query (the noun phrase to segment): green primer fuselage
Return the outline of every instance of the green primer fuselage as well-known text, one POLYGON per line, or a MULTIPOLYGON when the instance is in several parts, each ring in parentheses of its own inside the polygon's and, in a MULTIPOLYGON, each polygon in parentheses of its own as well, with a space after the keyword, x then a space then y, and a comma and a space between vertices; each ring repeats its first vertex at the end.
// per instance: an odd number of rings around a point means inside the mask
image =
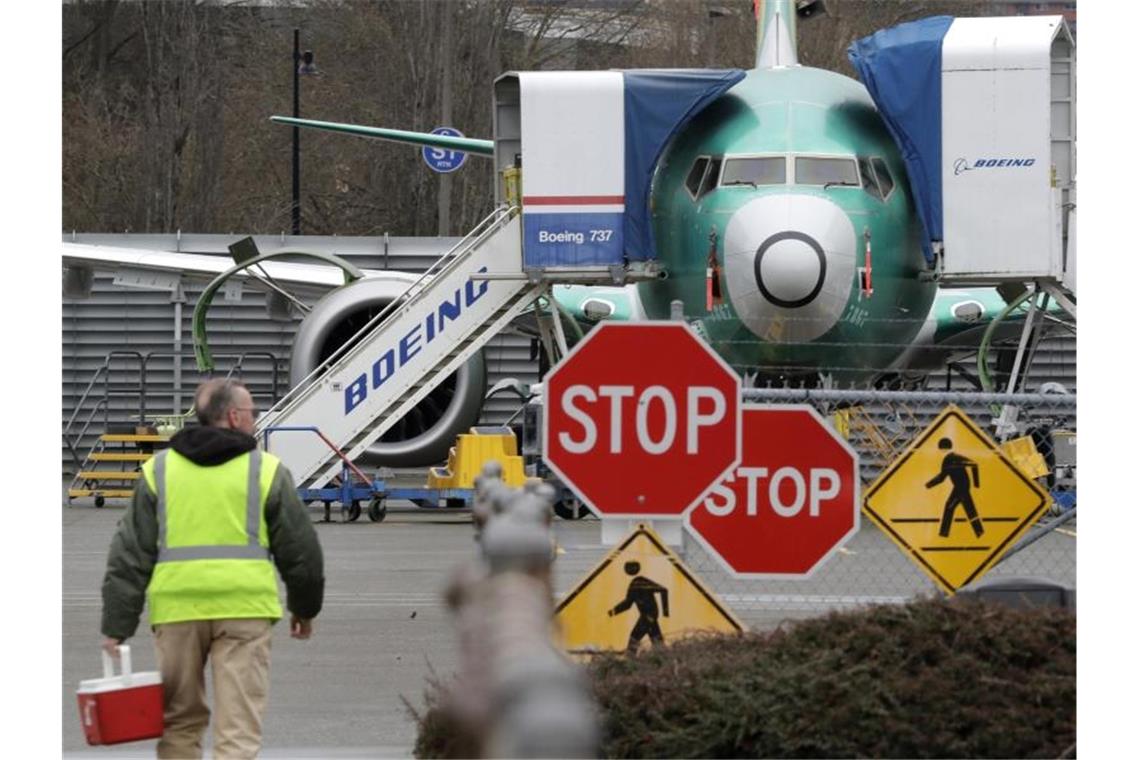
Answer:
MULTIPOLYGON (((918 279, 925 266, 920 247, 920 227, 915 214, 904 167, 898 151, 863 85, 847 77, 820 69, 794 66, 750 71, 747 77, 695 117, 671 143, 658 167, 653 183, 651 208, 659 260, 669 274, 668 280, 639 285, 639 294, 649 318, 668 318, 670 300, 681 299, 687 317, 695 317, 714 348, 740 372, 785 375, 828 373, 837 379, 863 379, 885 370, 914 338, 930 311, 936 284, 918 279), (873 295, 861 295, 857 272, 851 279, 849 296, 841 317, 827 332, 810 341, 784 342, 760 338, 743 323, 729 299, 709 313, 706 309, 706 264, 713 230, 722 237, 733 215, 748 202, 765 195, 803 195, 821 196, 841 208, 853 224, 858 267, 864 265, 864 230, 871 232, 873 295), (686 188, 685 179, 698 156, 793 154, 882 157, 896 185, 884 201, 860 187, 787 184, 720 186, 695 199, 686 188)), ((718 245, 717 259, 725 272, 724 250, 718 245)))

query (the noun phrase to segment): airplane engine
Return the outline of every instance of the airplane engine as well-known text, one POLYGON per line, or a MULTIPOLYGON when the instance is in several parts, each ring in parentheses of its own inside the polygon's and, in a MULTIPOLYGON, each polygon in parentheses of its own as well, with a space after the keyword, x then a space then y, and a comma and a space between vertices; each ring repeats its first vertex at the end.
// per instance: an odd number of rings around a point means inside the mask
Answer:
MULTIPOLYGON (((360 460, 371 466, 409 467, 435 464, 445 459, 458 434, 467 431, 479 418, 486 389, 487 373, 483 353, 479 352, 437 387, 408 414, 371 446, 360 460)), ((401 294, 415 278, 388 277, 363 279, 333 290, 322 298, 304 319, 295 337, 290 370, 290 385, 295 386, 356 333, 374 316, 401 294)))

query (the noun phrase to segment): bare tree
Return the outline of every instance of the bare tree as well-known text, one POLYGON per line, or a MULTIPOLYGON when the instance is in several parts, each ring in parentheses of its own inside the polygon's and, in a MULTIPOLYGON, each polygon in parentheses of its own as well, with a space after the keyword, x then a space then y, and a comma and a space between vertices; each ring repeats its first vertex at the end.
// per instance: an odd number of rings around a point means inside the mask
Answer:
POLYGON ((999 3, 983 0, 825 0, 826 13, 799 23, 799 51, 802 64, 837 71, 851 77, 857 76, 846 55, 847 49, 852 42, 877 31, 902 23, 936 15, 967 16, 995 14, 999 3))
MULTIPOLYGON (((256 3, 243 0, 87 0, 63 6, 63 178, 65 227, 90 231, 175 231, 274 233, 290 228, 291 129, 268 121, 272 114, 292 114, 292 30, 299 27, 304 48, 315 51, 318 75, 301 77, 302 117, 429 132, 446 118, 466 135, 487 139, 492 133, 491 84, 503 71, 619 68, 752 67, 755 53, 755 22, 749 0, 449 0, 445 3, 404 0, 313 0, 303 3, 256 3), (451 45, 441 45, 446 17, 452 21, 451 45)), ((437 234, 441 178, 424 166, 420 148, 323 132, 301 131, 302 227, 306 234, 437 234)), ((934 14, 969 15, 992 12, 994 3, 972 0, 827 0, 827 14, 799 24, 800 57, 803 63, 852 74, 845 50, 854 39, 899 22, 934 14)), ((491 209, 495 178, 489 161, 473 159, 450 177, 450 234, 462 234, 491 209)))

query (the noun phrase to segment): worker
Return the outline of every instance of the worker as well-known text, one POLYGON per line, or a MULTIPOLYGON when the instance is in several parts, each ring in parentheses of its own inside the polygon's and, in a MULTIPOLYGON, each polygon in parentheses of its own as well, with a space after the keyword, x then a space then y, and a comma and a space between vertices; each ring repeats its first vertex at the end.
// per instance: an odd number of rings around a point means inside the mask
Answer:
POLYGON ((131 501, 112 541, 102 588, 104 649, 114 655, 117 646, 134 634, 146 599, 164 690, 164 733, 157 746, 158 758, 200 758, 210 710, 205 701, 204 665, 210 661, 214 699, 213 748, 217 758, 253 758, 260 752, 262 716, 267 701, 269 658, 273 624, 282 616, 273 564, 285 582, 292 638, 308 639, 324 598, 323 555, 314 529, 288 470, 272 455, 259 449, 253 435, 257 411, 249 391, 237 381, 214 379, 201 384, 194 395, 199 426, 185 428, 172 437, 170 445, 144 464, 131 501))

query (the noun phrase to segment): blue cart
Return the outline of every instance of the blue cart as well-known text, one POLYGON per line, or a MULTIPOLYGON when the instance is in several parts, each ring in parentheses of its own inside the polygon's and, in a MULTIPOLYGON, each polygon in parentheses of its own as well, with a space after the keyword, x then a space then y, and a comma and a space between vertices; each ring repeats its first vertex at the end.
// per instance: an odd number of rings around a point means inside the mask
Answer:
POLYGON ((343 465, 338 484, 320 488, 297 488, 301 500, 307 504, 318 501, 324 504, 323 522, 331 522, 331 506, 334 501, 341 505, 342 521, 349 522, 357 520, 363 512, 362 503, 368 503, 367 512, 371 522, 381 522, 386 516, 388 499, 408 500, 423 508, 470 508, 474 498, 474 490, 461 488, 447 489, 420 487, 390 487, 384 478, 370 478, 346 457, 342 451, 314 426, 268 426, 263 431, 263 446, 269 450, 269 434, 279 432, 306 432, 318 435, 341 460, 343 465))

